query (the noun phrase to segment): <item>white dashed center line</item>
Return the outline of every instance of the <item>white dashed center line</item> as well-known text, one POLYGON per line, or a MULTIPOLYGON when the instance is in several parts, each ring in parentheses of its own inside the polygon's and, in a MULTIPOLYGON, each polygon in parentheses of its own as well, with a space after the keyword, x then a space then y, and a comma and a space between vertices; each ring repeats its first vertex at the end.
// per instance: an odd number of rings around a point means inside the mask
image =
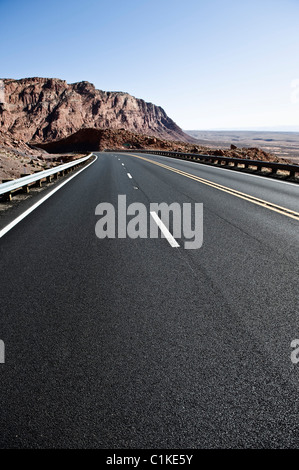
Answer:
POLYGON ((167 228, 162 221, 158 216, 156 212, 152 211, 150 213, 152 217, 156 223, 167 240, 171 246, 176 248, 180 246, 168 230, 167 228))

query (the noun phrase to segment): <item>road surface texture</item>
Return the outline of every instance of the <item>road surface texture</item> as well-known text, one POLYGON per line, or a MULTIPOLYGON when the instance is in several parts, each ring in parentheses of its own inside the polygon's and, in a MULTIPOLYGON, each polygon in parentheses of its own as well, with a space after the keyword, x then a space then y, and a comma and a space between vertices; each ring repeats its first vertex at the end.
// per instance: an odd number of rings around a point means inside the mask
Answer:
MULTIPOLYGON (((1 310, 0 319, 0 338, 5 344, 5 363, 0 365, 0 448, 98 448, 109 449, 294 448, 299 446, 299 365, 291 361, 291 341, 299 337, 298 267, 299 263, 299 220, 295 213, 299 211, 299 187, 293 184, 195 163, 133 152, 132 154, 98 153, 96 161, 66 184, 0 239, 1 310), (100 202, 110 202, 117 208, 118 195, 126 195, 128 204, 141 201, 148 209, 152 202, 203 203, 203 246, 196 250, 184 250, 184 239, 178 239, 179 248, 173 248, 166 239, 98 239, 94 227, 99 218, 94 209, 100 202), (257 202, 256 198, 274 204, 269 206, 257 202), (276 204, 288 210, 279 213, 276 204)), ((2 228, 16 213, 9 211, 2 219, 2 228)), ((34 199, 19 206, 19 211, 34 203, 34 199)))

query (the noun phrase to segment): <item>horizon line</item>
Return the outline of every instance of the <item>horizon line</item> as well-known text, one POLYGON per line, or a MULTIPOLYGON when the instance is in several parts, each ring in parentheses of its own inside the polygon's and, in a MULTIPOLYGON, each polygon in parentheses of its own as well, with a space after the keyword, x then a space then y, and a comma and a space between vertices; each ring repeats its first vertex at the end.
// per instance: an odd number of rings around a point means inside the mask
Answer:
POLYGON ((299 126, 275 126, 271 127, 263 127, 249 128, 251 127, 245 128, 233 128, 235 127, 227 128, 220 128, 222 127, 214 128, 203 128, 183 129, 184 132, 291 132, 298 133, 299 131, 299 126))

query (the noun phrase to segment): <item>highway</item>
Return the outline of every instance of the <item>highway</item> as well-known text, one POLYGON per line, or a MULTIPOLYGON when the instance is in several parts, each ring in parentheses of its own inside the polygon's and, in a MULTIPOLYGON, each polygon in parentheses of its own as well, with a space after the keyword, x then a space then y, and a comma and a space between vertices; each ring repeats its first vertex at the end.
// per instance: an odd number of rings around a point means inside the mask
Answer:
MULTIPOLYGON (((0 238, 1 280, 0 338, 5 344, 5 363, 0 365, 0 448, 190 449, 213 448, 299 448, 299 365, 291 361, 291 341, 299 337, 299 186, 291 183, 166 157, 132 153, 98 153, 95 162, 64 185, 0 238), (118 195, 126 195, 127 203, 141 202, 148 208, 153 202, 203 203, 203 243, 200 249, 184 249, 184 237, 177 239, 179 246, 173 248, 166 238, 132 238, 99 239, 94 232, 99 216, 94 212, 98 204, 108 202, 117 208, 118 195)), ((4 213, 0 221, 0 231, 51 189, 42 192, 4 213)))

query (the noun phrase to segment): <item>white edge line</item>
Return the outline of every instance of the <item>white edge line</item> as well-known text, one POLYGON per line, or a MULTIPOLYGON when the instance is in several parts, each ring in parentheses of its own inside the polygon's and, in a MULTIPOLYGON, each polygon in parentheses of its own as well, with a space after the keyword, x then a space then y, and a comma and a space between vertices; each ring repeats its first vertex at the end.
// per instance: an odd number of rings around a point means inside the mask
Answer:
POLYGON ((127 173, 127 175, 131 180, 132 178, 132 177, 130 173, 127 173))
POLYGON ((168 230, 167 228, 162 221, 158 216, 156 212, 152 211, 151 210, 150 214, 156 223, 167 240, 171 246, 175 248, 180 247, 180 246, 168 230))
POLYGON ((96 158, 93 161, 70 177, 65 181, 55 188, 49 193, 37 202, 10 223, 6 226, 0 231, 0 238, 1 238, 9 231, 28 215, 32 212, 45 201, 66 184, 80 173, 86 169, 97 160, 98 157, 95 155, 96 158))

